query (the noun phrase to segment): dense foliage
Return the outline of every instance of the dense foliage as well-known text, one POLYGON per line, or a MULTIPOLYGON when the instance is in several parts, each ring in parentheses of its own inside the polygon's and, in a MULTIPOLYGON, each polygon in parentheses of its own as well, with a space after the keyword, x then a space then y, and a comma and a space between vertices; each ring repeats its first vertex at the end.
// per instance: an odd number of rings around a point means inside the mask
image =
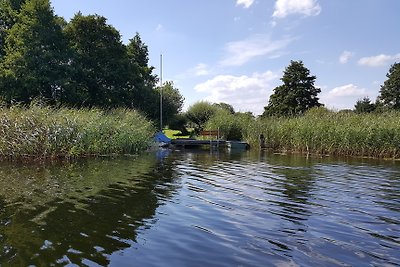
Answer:
MULTIPOLYGON (((112 108, 119 107, 139 109, 149 118, 156 120, 159 115, 159 105, 160 93, 156 88, 157 76, 153 74, 154 67, 149 66, 148 49, 141 39, 138 33, 126 45, 122 43, 121 36, 117 29, 107 23, 107 18, 97 15, 84 15, 77 13, 68 23, 62 18, 55 15, 49 0, 0 0, 0 68, 0 97, 9 105, 13 103, 29 104, 33 99, 38 98, 44 99, 47 103, 58 106, 112 108)), ((174 97, 166 97, 165 102, 168 114, 176 114, 181 110, 183 103, 183 98, 171 83, 166 83, 166 91, 170 92, 174 97)))
POLYGON ((259 147, 259 138, 262 133, 265 137, 265 145, 274 151, 312 153, 326 155, 355 156, 390 158, 400 158, 400 113, 395 111, 380 113, 371 113, 357 114, 353 112, 333 112, 321 107, 311 109, 301 116, 291 117, 267 117, 255 119, 248 116, 226 115, 217 114, 207 122, 207 129, 213 129, 220 128, 225 138, 229 138, 231 130, 236 131, 235 135, 250 143, 251 147, 255 148, 259 147))
POLYGON ((219 110, 207 121, 206 126, 207 129, 219 129, 221 138, 228 140, 241 140, 245 138, 245 134, 248 128, 255 120, 250 114, 246 113, 232 113, 225 109, 221 109, 223 110, 219 110))
POLYGON ((270 98, 267 106, 265 107, 264 116, 276 115, 277 116, 290 116, 302 114, 312 107, 318 107, 323 105, 317 101, 320 99, 316 96, 321 92, 321 89, 314 86, 316 76, 311 76, 309 70, 304 66, 302 61, 291 61, 290 65, 285 70, 281 80, 284 84, 275 88, 273 93, 270 98))
POLYGON ((187 119, 194 124, 194 127, 197 132, 202 131, 205 126, 205 125, 210 118, 215 114, 218 109, 217 107, 216 107, 212 104, 206 101, 199 101, 190 106, 187 111, 186 114, 187 119))
POLYGON ((137 112, 124 109, 105 111, 98 109, 72 109, 64 108, 56 109, 33 104, 30 108, 15 106, 8 108, 0 107, 0 132, 2 137, 0 141, 0 157, 11 159, 25 157, 32 157, 36 159, 51 158, 66 158, 91 155, 134 153, 145 149, 149 146, 154 129, 151 123, 137 112))
POLYGON ((400 63, 395 63, 390 67, 389 71, 386 76, 387 76, 387 79, 381 87, 380 92, 378 99, 382 104, 390 109, 400 110, 400 63))
POLYGON ((125 46, 121 43, 121 37, 118 31, 113 27, 106 23, 106 18, 96 15, 84 16, 78 13, 72 19, 65 28, 64 32, 72 49, 72 54, 70 62, 71 81, 66 89, 66 95, 70 96, 64 100, 67 102, 78 106, 97 107, 110 107, 123 106, 124 101, 123 94, 128 75, 127 71, 128 63, 125 46))
POLYGON ((231 105, 227 103, 221 102, 219 103, 215 103, 212 105, 218 108, 221 109, 228 111, 231 114, 235 114, 235 111, 232 105, 231 105))
MULTIPOLYGON (((179 120, 178 115, 181 111, 183 106, 184 100, 183 96, 182 96, 177 88, 175 88, 173 82, 166 82, 161 88, 159 87, 156 89, 159 94, 162 94, 163 108, 162 110, 163 114, 163 125, 169 125, 179 120)), ((156 117, 159 118, 159 108, 156 108, 156 117)), ((159 101, 156 102, 159 103, 159 101)))
POLYGON ((4 55, 5 37, 6 39, 7 31, 16 23, 17 19, 17 15, 19 12, 25 0, 0 0, 0 58, 4 55))
POLYGON ((17 17, 17 22, 8 30, 5 39, 4 54, 0 66, 0 92, 7 102, 14 101, 28 103, 35 97, 42 97, 51 100, 55 100, 59 91, 65 82, 68 59, 68 50, 66 41, 63 35, 60 21, 53 13, 47 0, 36 0, 34 1, 27 1, 22 7, 17 17))
POLYGON ((374 111, 375 109, 375 104, 373 103, 371 103, 371 101, 368 96, 358 100, 355 105, 354 109, 356 113, 369 113, 374 111))

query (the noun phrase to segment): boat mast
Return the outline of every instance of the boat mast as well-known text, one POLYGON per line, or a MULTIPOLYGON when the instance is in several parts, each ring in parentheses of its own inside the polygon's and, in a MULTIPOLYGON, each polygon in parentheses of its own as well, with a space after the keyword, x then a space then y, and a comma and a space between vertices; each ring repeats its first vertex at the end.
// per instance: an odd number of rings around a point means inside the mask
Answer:
POLYGON ((162 79, 163 75, 162 71, 163 65, 163 61, 162 54, 160 54, 160 131, 162 131, 163 127, 163 90, 162 85, 163 87, 162 79))

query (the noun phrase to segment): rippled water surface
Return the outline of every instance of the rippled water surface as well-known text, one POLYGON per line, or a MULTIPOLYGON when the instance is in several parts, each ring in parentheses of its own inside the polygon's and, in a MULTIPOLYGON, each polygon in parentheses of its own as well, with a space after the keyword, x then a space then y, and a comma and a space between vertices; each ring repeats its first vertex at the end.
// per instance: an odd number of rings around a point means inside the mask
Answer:
POLYGON ((400 266, 400 164, 389 161, 319 159, 251 152, 237 153, 207 151, 163 151, 119 159, 96 159, 67 164, 35 165, 0 164, 0 266, 400 266))

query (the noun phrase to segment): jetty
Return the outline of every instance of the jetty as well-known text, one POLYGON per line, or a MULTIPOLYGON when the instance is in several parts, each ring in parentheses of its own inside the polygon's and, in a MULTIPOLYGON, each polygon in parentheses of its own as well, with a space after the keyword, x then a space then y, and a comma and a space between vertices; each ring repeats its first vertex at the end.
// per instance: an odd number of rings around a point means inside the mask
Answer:
POLYGON ((180 146, 203 146, 201 145, 208 146, 222 146, 226 145, 226 141, 224 140, 206 140, 188 139, 172 139, 171 141, 171 145, 180 146))
POLYGON ((220 137, 220 133, 219 129, 215 130, 204 130, 199 133, 199 136, 205 137, 206 139, 176 139, 171 140, 171 145, 180 146, 205 146, 218 147, 222 145, 223 147, 226 143, 226 141, 221 139, 220 137))
POLYGON ((246 142, 240 141, 228 141, 221 139, 219 134, 219 130, 214 131, 212 130, 206 130, 208 131, 203 131, 199 134, 207 139, 180 138, 174 139, 170 139, 161 131, 155 134, 154 140, 158 147, 171 147, 169 146, 178 147, 193 147, 206 146, 219 148, 220 147, 226 147, 229 149, 248 149, 250 145, 246 142), (216 137, 215 139, 212 137, 216 137))

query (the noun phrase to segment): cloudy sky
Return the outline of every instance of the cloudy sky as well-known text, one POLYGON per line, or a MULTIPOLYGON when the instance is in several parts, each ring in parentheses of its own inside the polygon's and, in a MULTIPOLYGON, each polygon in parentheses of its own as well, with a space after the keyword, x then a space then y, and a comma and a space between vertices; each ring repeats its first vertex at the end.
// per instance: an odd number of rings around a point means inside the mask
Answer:
POLYGON ((138 32, 149 48, 150 64, 157 68, 155 73, 159 74, 160 54, 163 54, 163 80, 172 80, 185 98, 185 108, 200 100, 229 103, 238 111, 250 111, 257 115, 261 113, 275 87, 281 84, 282 73, 292 60, 302 60, 313 76, 317 76, 316 85, 322 89, 320 99, 327 107, 335 109, 352 108, 357 100, 368 95, 374 101, 392 63, 400 62, 400 38, 399 31, 400 19, 398 15, 400 0, 192 0, 116 0, 110 1, 52 0, 55 13, 69 20, 78 10, 85 14, 99 14, 108 18, 108 22, 119 30, 125 43, 138 32))

